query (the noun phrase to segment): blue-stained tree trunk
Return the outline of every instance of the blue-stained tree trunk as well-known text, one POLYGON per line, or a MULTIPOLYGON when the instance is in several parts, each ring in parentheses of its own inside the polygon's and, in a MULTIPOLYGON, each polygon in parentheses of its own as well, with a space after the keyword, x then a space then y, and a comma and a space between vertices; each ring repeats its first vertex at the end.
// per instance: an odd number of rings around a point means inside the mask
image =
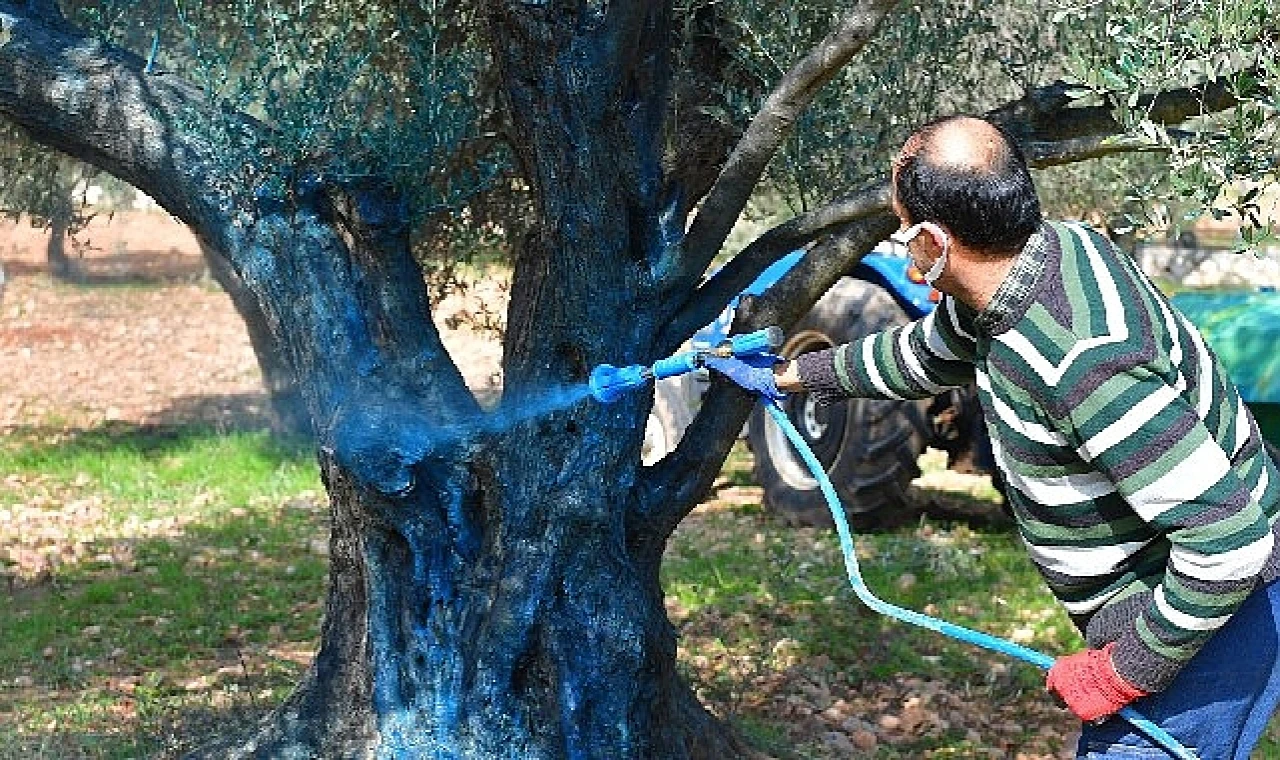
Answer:
MULTIPOLYGON (((251 737, 224 737, 196 755, 206 757, 354 758, 733 758, 751 753, 697 701, 675 670, 677 637, 664 612, 658 567, 669 535, 710 486, 747 415, 750 399, 727 385, 714 385, 679 448, 651 468, 640 467, 640 449, 651 397, 638 392, 608 407, 587 399, 582 389, 592 366, 652 361, 671 352, 775 256, 831 230, 839 232, 827 255, 811 255, 742 326, 787 325, 893 226, 881 185, 796 222, 754 246, 704 287, 700 279, 787 129, 817 89, 865 42, 894 1, 861 0, 820 46, 789 73, 737 145, 710 122, 669 124, 672 102, 698 115, 690 90, 670 96, 671 3, 486 0, 490 31, 517 158, 536 200, 536 220, 517 252, 503 361, 506 387, 499 408, 484 411, 469 392, 432 323, 421 272, 409 253, 410 220, 395 189, 374 179, 340 181, 277 165, 257 121, 221 112, 176 75, 149 71, 141 58, 90 39, 63 20, 50 0, 0 1, 0 112, 38 140, 132 182, 192 227, 207 250, 217 252, 294 376, 316 435, 321 470, 332 506, 331 576, 318 658, 291 698, 251 737), (261 178, 282 175, 310 178, 282 196, 261 178), (671 135, 710 135, 689 145, 669 145, 671 135), (199 127, 217 123, 217 141, 199 127)), ((730 57, 709 49, 704 65, 730 57)))
MULTIPOLYGON (((247 120, 243 145, 216 144, 183 128, 211 108, 175 77, 142 73, 143 61, 84 37, 41 4, 0 3, 0 110, 43 142, 94 163, 141 187, 190 225, 254 298, 294 374, 316 428, 321 471, 332 503, 331 575, 320 651, 307 676, 283 707, 252 737, 225 737, 197 755, 211 757, 660 758, 743 756, 746 750, 700 706, 675 671, 676 637, 665 615, 657 573, 665 540, 696 495, 690 488, 655 494, 641 487, 639 451, 649 399, 643 393, 606 408, 580 393, 594 364, 655 359, 660 329, 677 304, 657 287, 656 269, 674 241, 662 212, 661 131, 667 81, 668 10, 664 4, 638 3, 568 18, 495 2, 492 15, 523 164, 539 202, 537 224, 518 254, 504 360, 506 388, 501 407, 484 412, 470 395, 432 325, 421 274, 411 257, 403 205, 390 186, 322 183, 283 199, 242 184, 261 154, 247 120), (227 172, 227 151, 246 157, 246 174, 227 172), (49 82, 72 80, 79 87, 71 99, 49 82)), ((744 415, 712 429, 722 459, 744 415)))

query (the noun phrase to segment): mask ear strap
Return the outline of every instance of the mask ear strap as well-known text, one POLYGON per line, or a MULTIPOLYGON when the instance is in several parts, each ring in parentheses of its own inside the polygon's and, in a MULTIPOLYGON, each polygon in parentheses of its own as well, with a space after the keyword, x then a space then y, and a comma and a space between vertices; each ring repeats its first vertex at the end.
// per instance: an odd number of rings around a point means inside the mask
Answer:
POLYGON ((951 240, 949 234, 938 225, 931 222, 922 222, 921 227, 928 230, 935 237, 935 241, 941 237, 941 253, 929 271, 923 275, 925 279, 931 286, 941 277, 947 265, 949 249, 951 240))

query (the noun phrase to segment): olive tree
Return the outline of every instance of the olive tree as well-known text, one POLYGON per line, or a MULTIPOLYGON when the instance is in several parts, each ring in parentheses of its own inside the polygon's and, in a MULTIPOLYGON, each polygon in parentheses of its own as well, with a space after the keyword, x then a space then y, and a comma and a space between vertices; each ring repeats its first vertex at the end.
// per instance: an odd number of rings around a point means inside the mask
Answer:
MULTIPOLYGON (((750 400, 730 386, 714 385, 678 448, 652 466, 640 465, 640 447, 651 395, 640 391, 606 407, 587 398, 584 381, 595 364, 647 362, 672 352, 782 252, 812 246, 800 265, 738 317, 740 329, 791 323, 898 222, 890 213, 882 159, 925 111, 980 108, 1016 135, 1035 164, 1046 166, 1135 150, 1172 150, 1140 127, 1217 130, 1210 112, 1237 107, 1245 93, 1222 85, 1231 72, 1205 71, 1130 94, 1051 79, 1011 80, 999 55, 981 103, 937 86, 901 90, 863 71, 839 96, 863 114, 855 125, 830 125, 838 153, 793 144, 796 126, 862 54, 922 83, 983 45, 1014 52, 1041 43, 1005 39, 997 7, 959 2, 899 8, 894 0, 793 4, 810 36, 784 55, 760 38, 772 70, 744 57, 736 41, 753 31, 752 6, 724 3, 413 0, 391 5, 351 0, 175 5, 140 22, 135 4, 113 0, 67 15, 53 0, 0 0, 0 112, 30 138, 128 180, 188 224, 252 295, 306 402, 331 511, 331 570, 319 651, 303 682, 252 736, 225 738, 204 753, 213 757, 721 758, 750 751, 700 704, 675 668, 677 638, 664 610, 659 570, 667 539, 710 487, 749 411, 750 400), (496 93, 504 144, 532 202, 527 233, 512 243, 513 283, 503 350, 504 393, 496 408, 481 407, 434 327, 414 239, 426 219, 462 207, 499 172, 477 154, 486 92, 496 93), (742 211, 784 149, 790 163, 830 177, 792 216, 750 242, 711 278, 706 276, 742 211), (140 25, 158 42, 133 51, 124 30, 140 25), (166 51, 182 40, 189 65, 167 66, 166 51), (919 111, 881 108, 908 95, 921 98, 919 111), (1145 118, 1131 131, 1123 108, 1141 108, 1145 118)), ((1118 50, 1102 19, 1072 13, 1062 19, 1078 30, 1103 23, 1094 51, 1118 50)), ((1233 62, 1271 88, 1275 72, 1246 55, 1233 62)), ((1259 1, 1256 23, 1274 28, 1275 12, 1259 1)))

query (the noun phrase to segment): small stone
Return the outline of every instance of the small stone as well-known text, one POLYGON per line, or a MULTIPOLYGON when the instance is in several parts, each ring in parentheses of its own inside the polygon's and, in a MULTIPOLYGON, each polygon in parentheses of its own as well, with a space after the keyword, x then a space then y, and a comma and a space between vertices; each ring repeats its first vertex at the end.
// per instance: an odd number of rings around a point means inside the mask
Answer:
POLYGON ((866 730, 857 730, 850 737, 852 743, 858 750, 869 751, 875 749, 878 743, 878 740, 874 733, 866 730))
POLYGON ((846 754, 852 752, 855 748, 853 742, 845 734, 838 732, 827 732, 823 737, 823 743, 840 753, 846 754))
POLYGON ((900 719, 896 716, 886 714, 879 718, 877 723, 880 728, 887 731, 895 731, 899 729, 902 723, 900 719))
POLYGON ((915 575, 911 573, 905 573, 899 576, 895 584, 898 590, 904 592, 908 591, 916 585, 917 579, 915 575))

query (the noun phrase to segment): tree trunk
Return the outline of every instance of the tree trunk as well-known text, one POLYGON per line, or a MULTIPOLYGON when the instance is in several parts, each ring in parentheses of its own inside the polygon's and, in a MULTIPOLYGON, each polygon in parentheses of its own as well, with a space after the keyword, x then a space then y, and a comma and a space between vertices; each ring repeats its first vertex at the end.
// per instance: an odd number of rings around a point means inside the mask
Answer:
MULTIPOLYGON (((667 81, 668 3, 628 2, 583 8, 580 21, 528 3, 493 0, 493 14, 511 108, 526 139, 519 156, 539 200, 537 223, 517 261, 504 355, 506 390, 498 410, 482 411, 447 354, 430 317, 423 279, 410 254, 405 203, 377 183, 326 184, 303 196, 275 197, 261 177, 290 168, 264 164, 251 119, 223 132, 244 144, 214 144, 190 126, 227 118, 203 102, 203 94, 164 74, 143 74, 144 61, 32 16, 25 6, 0 0, 0 23, 13 37, 0 47, 0 110, 40 140, 112 171, 145 191, 193 228, 203 244, 221 253, 261 310, 261 321, 296 379, 312 421, 331 506, 331 571, 320 649, 307 675, 285 704, 252 737, 220 741, 195 757, 347 758, 735 758, 749 753, 695 698, 676 672, 676 635, 666 616, 657 571, 674 521, 651 516, 655 501, 676 515, 696 500, 697 493, 650 487, 639 456, 651 395, 638 392, 608 407, 586 399, 586 376, 596 363, 652 361, 657 332, 676 304, 662 302, 656 265, 678 244, 682 222, 663 214, 661 151, 667 81), (75 91, 47 83, 75 80, 75 91)), ((743 417, 728 417, 699 458, 723 460, 743 417)))
POLYGON ((60 206, 51 216, 49 220, 51 234, 47 248, 47 268, 51 277, 58 280, 67 280, 71 275, 71 262, 66 252, 66 241, 72 218, 72 209, 60 206))
MULTIPOLYGON (((439 366, 422 280, 401 276, 412 266, 408 248, 372 234, 341 235, 320 216, 294 211, 258 225, 229 259, 244 263, 236 274, 258 295, 268 325, 291 365, 301 367, 301 388, 317 424, 323 474, 332 503, 331 578, 320 651, 309 673, 283 707, 250 739, 221 741, 193 757, 729 758, 746 756, 747 750, 701 708, 675 670, 676 639, 665 613, 658 575, 662 541, 640 541, 628 527, 646 404, 642 396, 609 408, 584 399, 584 369, 623 328, 600 314, 590 343, 568 344, 593 333, 592 325, 547 314, 540 303, 574 311, 595 300, 589 276, 564 299, 545 299, 523 289, 520 309, 528 319, 553 320, 541 331, 519 318, 532 351, 554 340, 549 362, 519 361, 502 407, 489 414, 462 397, 461 378, 439 366), (286 250, 293 253, 288 276, 277 268, 286 250)), ((620 213, 615 188, 608 187, 603 204, 620 213)))
POLYGON ((286 362, 276 337, 272 334, 264 313, 254 293, 248 289, 224 256, 202 244, 201 250, 210 274, 229 296, 235 309, 245 324, 269 400, 272 428, 277 433, 314 436, 314 428, 301 391, 292 370, 286 362))

